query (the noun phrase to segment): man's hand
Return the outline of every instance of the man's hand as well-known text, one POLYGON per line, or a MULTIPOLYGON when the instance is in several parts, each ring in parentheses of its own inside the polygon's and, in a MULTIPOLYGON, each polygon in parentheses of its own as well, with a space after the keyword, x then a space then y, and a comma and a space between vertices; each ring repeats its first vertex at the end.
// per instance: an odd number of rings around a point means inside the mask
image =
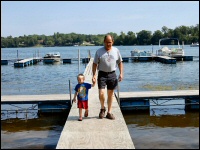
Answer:
POLYGON ((123 80, 123 76, 124 75, 120 74, 118 80, 119 82, 123 80))
POLYGON ((92 79, 92 82, 95 86, 96 80, 96 75, 94 75, 92 79))

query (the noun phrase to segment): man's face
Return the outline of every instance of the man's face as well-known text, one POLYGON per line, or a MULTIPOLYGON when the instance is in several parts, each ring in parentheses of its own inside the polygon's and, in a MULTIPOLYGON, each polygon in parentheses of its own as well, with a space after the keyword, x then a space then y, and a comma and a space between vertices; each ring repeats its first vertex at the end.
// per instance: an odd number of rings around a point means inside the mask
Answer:
POLYGON ((106 50, 110 50, 111 49, 113 44, 112 37, 111 36, 107 36, 107 37, 104 42, 104 45, 106 50))

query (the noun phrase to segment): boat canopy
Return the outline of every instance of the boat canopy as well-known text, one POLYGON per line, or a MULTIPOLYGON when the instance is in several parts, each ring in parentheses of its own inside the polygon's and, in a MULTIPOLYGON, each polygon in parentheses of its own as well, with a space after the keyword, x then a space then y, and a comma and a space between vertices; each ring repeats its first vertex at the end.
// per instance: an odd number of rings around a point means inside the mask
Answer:
POLYGON ((168 40, 176 40, 178 43, 179 48, 180 48, 179 39, 177 38, 163 38, 159 40, 159 48, 161 45, 161 41, 168 40))

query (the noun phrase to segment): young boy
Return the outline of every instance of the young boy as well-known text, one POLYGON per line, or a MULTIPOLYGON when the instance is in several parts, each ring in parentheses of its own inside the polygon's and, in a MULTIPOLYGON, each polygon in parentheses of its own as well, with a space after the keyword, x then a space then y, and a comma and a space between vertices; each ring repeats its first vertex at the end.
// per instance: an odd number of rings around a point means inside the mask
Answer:
POLYGON ((94 87, 95 83, 94 81, 93 84, 86 83, 84 82, 85 78, 83 74, 79 74, 77 77, 78 83, 75 88, 74 91, 75 89, 74 99, 73 97, 73 102, 77 103, 76 102, 76 97, 78 100, 77 106, 79 109, 79 117, 78 121, 82 121, 82 109, 85 109, 85 112, 84 117, 87 117, 88 115, 88 92, 90 88, 91 90, 91 87, 94 87))

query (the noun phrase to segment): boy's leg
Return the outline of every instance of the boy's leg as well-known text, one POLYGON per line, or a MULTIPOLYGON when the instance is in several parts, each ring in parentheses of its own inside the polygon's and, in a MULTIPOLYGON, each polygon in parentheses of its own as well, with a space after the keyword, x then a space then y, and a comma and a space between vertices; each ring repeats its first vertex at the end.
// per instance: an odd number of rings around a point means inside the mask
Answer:
POLYGON ((86 101, 84 101, 83 106, 84 106, 85 112, 84 117, 88 117, 88 100, 86 101))
POLYGON ((79 108, 79 121, 82 121, 82 108, 79 108))
POLYGON ((79 117, 78 121, 82 121, 82 113, 83 105, 81 100, 78 100, 77 107, 78 105, 79 111, 79 117))
POLYGON ((88 109, 85 109, 85 112, 84 117, 88 117, 88 109))

